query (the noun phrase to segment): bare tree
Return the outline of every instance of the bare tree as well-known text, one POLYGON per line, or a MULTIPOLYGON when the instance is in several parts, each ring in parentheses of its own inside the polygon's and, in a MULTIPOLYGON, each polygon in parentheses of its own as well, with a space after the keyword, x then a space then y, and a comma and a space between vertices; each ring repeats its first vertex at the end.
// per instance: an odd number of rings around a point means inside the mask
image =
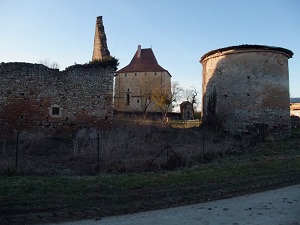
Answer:
POLYGON ((190 89, 185 89, 183 92, 183 97, 185 100, 190 102, 191 103, 192 103, 194 111, 198 106, 199 104, 199 101, 197 97, 199 92, 198 92, 194 86, 191 86, 190 89))
POLYGON ((44 65, 52 69, 59 69, 59 65, 58 63, 54 61, 50 61, 50 60, 48 57, 47 59, 41 60, 40 59, 39 63, 44 65))
POLYGON ((182 94, 183 89, 180 87, 178 82, 172 82, 171 89, 172 90, 164 89, 155 89, 155 90, 152 96, 153 100, 153 102, 161 111, 163 115, 163 121, 165 122, 167 119, 167 114, 172 106, 172 104, 177 102, 181 97, 181 92, 182 94))
POLYGON ((145 117, 147 113, 147 110, 152 102, 152 97, 151 97, 155 89, 155 80, 149 76, 146 78, 140 79, 139 83, 140 99, 140 105, 143 112, 144 116, 145 117))

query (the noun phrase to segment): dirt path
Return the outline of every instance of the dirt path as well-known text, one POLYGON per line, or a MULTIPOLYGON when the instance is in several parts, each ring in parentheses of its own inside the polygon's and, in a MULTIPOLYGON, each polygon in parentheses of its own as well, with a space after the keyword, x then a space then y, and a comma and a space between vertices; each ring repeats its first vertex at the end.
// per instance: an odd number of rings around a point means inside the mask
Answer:
POLYGON ((86 220, 75 222, 60 223, 60 225, 116 225, 137 225, 141 224, 146 225, 154 225, 158 224, 163 225, 183 225, 181 224, 197 225, 201 224, 206 225, 219 225, 223 224, 242 225, 248 225, 259 224, 263 225, 267 224, 278 225, 300 225, 300 185, 297 185, 288 187, 249 195, 242 196, 221 200, 186 206, 167 209, 133 214, 129 215, 104 218, 102 219, 86 220))

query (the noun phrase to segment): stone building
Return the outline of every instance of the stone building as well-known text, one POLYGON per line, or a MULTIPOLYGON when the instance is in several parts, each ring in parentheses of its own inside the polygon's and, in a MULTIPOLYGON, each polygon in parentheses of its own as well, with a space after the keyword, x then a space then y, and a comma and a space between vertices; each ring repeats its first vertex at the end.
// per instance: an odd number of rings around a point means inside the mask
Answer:
POLYGON ((291 116, 296 116, 300 117, 300 98, 291 98, 290 101, 290 112, 291 116))
POLYGON ((180 119, 187 120, 194 120, 194 110, 193 105, 192 103, 188 101, 185 101, 180 104, 180 110, 182 118, 180 119))
POLYGON ((290 136, 291 132, 289 88, 288 59, 292 57, 293 52, 283 48, 255 45, 240 45, 214 50, 204 54, 200 60, 203 67, 203 81, 202 85, 203 97, 202 111, 204 124, 218 127, 233 134, 251 133, 258 134, 265 136, 272 136, 278 139, 286 138, 290 136))
MULTIPOLYGON (((134 56, 129 64, 115 73, 115 79, 114 106, 114 110, 118 111, 127 112, 158 112, 160 111, 154 104, 151 100, 151 96, 153 95, 153 92, 163 92, 170 93, 171 89, 171 76, 169 72, 165 69, 159 65, 153 52, 151 48, 141 49, 141 45, 138 45, 138 48, 134 56)), ((170 113, 172 110, 170 106, 169 111, 170 113)))
MULTIPOLYGON (((62 71, 55 69, 51 69, 43 65, 38 64, 15 62, 9 63, 0 63, 0 125, 9 124, 12 126, 19 125, 28 127, 29 126, 69 126, 67 125, 81 126, 85 124, 100 126, 110 122, 113 118, 113 87, 114 69, 109 67, 105 67, 89 63, 81 65, 80 64, 71 66, 62 71)), ((97 22, 95 36, 95 43, 93 55, 93 60, 100 60, 110 55, 107 48, 106 39, 102 22, 102 17, 98 17, 97 22)))

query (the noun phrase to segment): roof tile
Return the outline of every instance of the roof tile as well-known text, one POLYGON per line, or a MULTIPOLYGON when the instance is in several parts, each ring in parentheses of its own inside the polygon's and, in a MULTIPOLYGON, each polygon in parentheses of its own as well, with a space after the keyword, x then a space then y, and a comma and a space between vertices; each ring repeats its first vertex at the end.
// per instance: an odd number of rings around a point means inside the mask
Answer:
POLYGON ((153 52, 151 48, 147 48, 145 49, 141 49, 141 53, 139 58, 138 55, 138 49, 136 52, 130 63, 126 66, 118 71, 117 72, 117 73, 130 72, 153 72, 153 71, 157 72, 161 72, 165 71, 169 73, 169 72, 159 65, 153 52))

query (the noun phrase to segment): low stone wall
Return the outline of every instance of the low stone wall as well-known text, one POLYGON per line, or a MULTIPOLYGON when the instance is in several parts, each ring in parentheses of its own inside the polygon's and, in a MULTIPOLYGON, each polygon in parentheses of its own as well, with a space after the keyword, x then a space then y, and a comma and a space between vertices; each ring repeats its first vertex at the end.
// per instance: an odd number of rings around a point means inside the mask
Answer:
MULTIPOLYGON (((114 118, 119 119, 134 119, 136 120, 144 118, 150 120, 162 120, 163 118, 163 116, 161 112, 147 112, 147 113, 145 116, 143 112, 134 112, 118 111, 114 111, 114 118)), ((170 120, 180 120, 182 116, 181 113, 168 113, 167 116, 170 120)))

